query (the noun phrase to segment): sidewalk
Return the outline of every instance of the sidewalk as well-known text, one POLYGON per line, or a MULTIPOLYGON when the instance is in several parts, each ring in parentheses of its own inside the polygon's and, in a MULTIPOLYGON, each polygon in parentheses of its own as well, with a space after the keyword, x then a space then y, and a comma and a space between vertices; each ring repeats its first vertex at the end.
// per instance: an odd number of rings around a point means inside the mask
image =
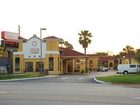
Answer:
POLYGON ((0 80, 0 82, 8 82, 17 81, 30 80, 40 79, 47 78, 54 78, 59 76, 57 75, 47 75, 49 76, 38 77, 26 78, 13 79, 0 80))

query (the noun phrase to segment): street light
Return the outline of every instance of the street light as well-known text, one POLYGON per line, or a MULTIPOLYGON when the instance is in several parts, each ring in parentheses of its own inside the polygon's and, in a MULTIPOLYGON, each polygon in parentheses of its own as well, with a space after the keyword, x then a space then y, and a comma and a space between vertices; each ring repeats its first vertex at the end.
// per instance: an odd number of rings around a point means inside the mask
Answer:
POLYGON ((41 67, 40 71, 42 74, 43 68, 42 55, 42 30, 46 30, 46 28, 40 28, 40 53, 41 63, 41 67))

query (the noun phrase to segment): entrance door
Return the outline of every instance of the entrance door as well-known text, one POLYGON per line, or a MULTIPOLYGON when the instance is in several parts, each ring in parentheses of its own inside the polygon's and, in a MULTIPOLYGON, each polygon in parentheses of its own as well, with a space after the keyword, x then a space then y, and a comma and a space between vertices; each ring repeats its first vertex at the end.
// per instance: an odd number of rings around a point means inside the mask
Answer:
POLYGON ((67 72, 69 73, 73 72, 73 61, 72 60, 68 60, 67 63, 67 72))
POLYGON ((33 72, 33 62, 26 62, 25 65, 26 72, 33 72))
POLYGON ((68 65, 68 72, 72 72, 73 70, 72 71, 72 66, 70 65, 68 65))
POLYGON ((41 72, 42 71, 43 73, 44 69, 44 63, 42 62, 36 62, 36 72, 41 72))

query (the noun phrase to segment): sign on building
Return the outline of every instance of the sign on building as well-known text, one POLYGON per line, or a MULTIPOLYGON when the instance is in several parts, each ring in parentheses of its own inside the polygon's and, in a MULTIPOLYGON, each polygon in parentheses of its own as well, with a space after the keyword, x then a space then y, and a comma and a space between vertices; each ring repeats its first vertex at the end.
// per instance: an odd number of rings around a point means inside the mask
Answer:
POLYGON ((7 31, 2 31, 1 34, 1 38, 5 40, 10 40, 17 41, 18 39, 18 33, 9 32, 7 31))
POLYGON ((10 32, 6 31, 2 31, 1 34, 1 38, 3 39, 2 42, 2 46, 7 47, 14 48, 18 48, 19 47, 18 36, 19 38, 18 33, 10 32))

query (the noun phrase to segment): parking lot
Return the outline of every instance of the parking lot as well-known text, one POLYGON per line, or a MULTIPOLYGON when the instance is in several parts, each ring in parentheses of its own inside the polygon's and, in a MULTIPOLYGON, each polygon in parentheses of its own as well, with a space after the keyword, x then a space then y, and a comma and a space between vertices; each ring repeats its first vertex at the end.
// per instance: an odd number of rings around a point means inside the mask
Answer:
POLYGON ((118 73, 117 75, 117 70, 109 70, 105 72, 101 71, 93 72, 93 75, 97 77, 104 76, 119 75, 118 73))

